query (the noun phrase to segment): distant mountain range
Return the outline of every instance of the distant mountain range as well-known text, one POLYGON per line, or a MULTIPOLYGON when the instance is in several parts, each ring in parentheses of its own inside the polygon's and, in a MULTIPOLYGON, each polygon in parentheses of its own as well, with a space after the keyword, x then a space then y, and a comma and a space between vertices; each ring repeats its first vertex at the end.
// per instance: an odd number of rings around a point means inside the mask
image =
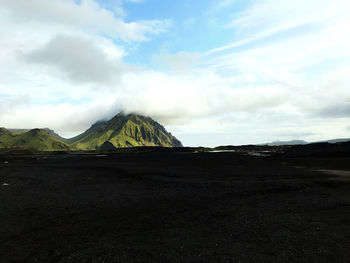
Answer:
POLYGON ((292 145, 302 145, 307 144, 309 143, 303 140, 291 140, 289 141, 276 141, 268 143, 260 144, 262 145, 275 146, 292 145))
MULTIPOLYGON (((0 149, 21 149, 41 151, 56 151, 79 150, 110 150, 117 148, 144 146, 177 147, 182 147, 182 143, 170 133, 160 124, 149 117, 133 114, 125 114, 121 112, 108 121, 100 121, 95 123, 87 130, 83 133, 75 137, 68 139, 62 137, 49 128, 37 129, 10 129, 0 128, 0 149)), ((273 146, 294 145, 306 145, 311 143, 303 140, 293 140, 289 141, 275 141, 270 143, 258 144, 261 145, 273 146)), ((331 143, 331 144, 350 141, 350 138, 343 138, 317 142, 318 143, 331 143)))
POLYGON ((122 147, 149 146, 174 147, 182 147, 182 143, 170 133, 166 131, 164 127, 152 119, 141 115, 118 113, 115 117, 108 121, 100 121, 95 123, 87 130, 83 133, 75 137, 68 139, 62 138, 52 130, 47 128, 43 129, 35 129, 31 130, 25 129, 10 129, 0 128, 0 149, 25 149, 43 151, 81 150, 85 150, 110 149, 122 147))
POLYGON ((339 139, 336 139, 328 140, 313 142, 308 142, 303 140, 299 140, 281 141, 276 141, 269 143, 260 144, 260 145, 275 146, 292 145, 304 145, 314 143, 335 143, 346 142, 350 141, 350 138, 343 138, 339 139))

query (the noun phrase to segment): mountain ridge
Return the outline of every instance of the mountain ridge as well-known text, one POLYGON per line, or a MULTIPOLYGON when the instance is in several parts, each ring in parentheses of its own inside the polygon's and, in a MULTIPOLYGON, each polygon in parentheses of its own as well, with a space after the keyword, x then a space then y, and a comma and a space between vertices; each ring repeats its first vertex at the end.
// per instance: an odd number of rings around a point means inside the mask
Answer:
POLYGON ((0 128, 0 148, 5 149, 21 149, 43 151, 61 151, 70 150, 71 148, 70 146, 56 138, 46 130, 37 128, 26 131, 20 132, 12 132, 9 130, 4 128, 0 128))
POLYGON ((88 129, 84 132, 72 138, 67 139, 60 136, 52 130, 48 128, 37 129, 12 129, 0 128, 0 148, 13 149, 27 149, 43 151, 78 150, 96 150, 105 148, 107 144, 109 148, 131 147, 144 146, 175 147, 183 147, 180 141, 169 132, 160 124, 151 118, 142 115, 132 114, 127 114, 120 112, 111 119, 107 121, 97 121, 88 129))
POLYGON ((135 114, 125 114, 121 112, 108 121, 100 121, 95 123, 87 130, 81 134, 68 140, 70 144, 79 149, 85 149, 87 150, 96 149, 101 146, 104 142, 108 141, 116 147, 154 146, 169 147, 182 147, 182 143, 178 140, 161 125, 149 117, 135 114))
POLYGON ((336 139, 322 140, 320 141, 310 142, 303 140, 299 140, 281 141, 275 141, 268 143, 258 144, 260 145, 274 146, 278 146, 297 145, 303 145, 319 143, 327 143, 334 144, 339 143, 346 142, 350 141, 350 138, 340 138, 336 139))

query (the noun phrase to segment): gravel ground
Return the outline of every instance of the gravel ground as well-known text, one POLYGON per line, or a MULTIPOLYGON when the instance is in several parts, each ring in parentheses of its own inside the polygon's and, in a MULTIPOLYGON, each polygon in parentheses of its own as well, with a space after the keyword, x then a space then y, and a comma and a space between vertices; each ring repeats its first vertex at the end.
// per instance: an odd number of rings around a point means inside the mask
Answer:
POLYGON ((87 155, 70 154, 31 156, 12 156, 0 155, 0 262, 186 262, 350 262, 350 157, 316 157, 258 156, 232 152, 203 153, 150 152, 146 153, 123 153, 87 155))

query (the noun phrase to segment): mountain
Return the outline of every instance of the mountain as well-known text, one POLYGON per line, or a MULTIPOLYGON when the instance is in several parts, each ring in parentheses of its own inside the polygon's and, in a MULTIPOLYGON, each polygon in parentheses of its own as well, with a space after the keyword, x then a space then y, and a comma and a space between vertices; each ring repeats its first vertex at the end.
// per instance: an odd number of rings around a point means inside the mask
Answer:
POLYGON ((0 128, 0 149, 24 149, 40 151, 56 151, 69 150, 72 148, 60 140, 46 130, 44 129, 34 129, 26 131, 24 130, 19 130, 12 132, 4 128, 0 128))
MULTIPOLYGON (((269 143, 261 144, 259 145, 276 146, 293 145, 303 145, 310 144, 310 142, 309 142, 302 140, 292 140, 288 141, 276 141, 269 143)), ((332 144, 346 142, 350 141, 350 138, 342 138, 338 139, 334 139, 321 141, 313 142, 312 143, 328 143, 332 144)))
POLYGON ((291 140, 289 141, 275 141, 270 143, 262 144, 263 145, 271 146, 275 146, 292 145, 302 145, 307 144, 309 143, 303 140, 291 140))
POLYGON ((172 134, 166 131, 164 127, 152 119, 141 115, 118 113, 115 117, 108 121, 101 121, 94 124, 85 132, 73 138, 69 139, 62 138, 52 130, 47 128, 30 130, 26 129, 10 129, 0 128, 0 149, 26 149, 42 151, 77 150, 96 150, 100 149, 109 150, 120 147, 149 146, 174 147, 182 147, 181 142, 175 138, 172 134))
POLYGON ((166 131, 164 127, 152 119, 141 115, 131 114, 125 115, 122 111, 109 121, 101 121, 94 124, 85 132, 73 138, 67 140, 67 143, 71 144, 74 148, 84 150, 94 150, 99 148, 107 142, 111 143, 115 147, 153 146, 170 147, 182 147, 181 142, 175 138, 172 134, 166 131))
MULTIPOLYGON (((52 130, 48 128, 42 128, 42 130, 44 130, 60 141, 66 142, 68 140, 64 138, 59 135, 52 130)), ((21 133, 27 132, 31 130, 32 129, 8 129, 10 132, 18 134, 21 133)))
POLYGON ((342 138, 338 139, 334 139, 322 141, 318 142, 320 143, 327 142, 332 144, 334 143, 338 143, 349 142, 350 140, 350 138, 342 138))

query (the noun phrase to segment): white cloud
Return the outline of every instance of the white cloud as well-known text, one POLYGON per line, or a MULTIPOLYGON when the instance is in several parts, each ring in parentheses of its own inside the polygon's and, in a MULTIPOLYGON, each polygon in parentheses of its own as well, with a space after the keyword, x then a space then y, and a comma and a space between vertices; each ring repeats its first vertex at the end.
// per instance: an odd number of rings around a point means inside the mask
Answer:
POLYGON ((265 35, 268 33, 272 34, 281 31, 288 29, 315 23, 318 23, 323 26, 337 20, 346 18, 350 7, 350 3, 345 0, 324 1, 316 0, 310 0, 306 1, 300 0, 283 0, 279 1, 261 0, 262 1, 257 1, 242 13, 230 23, 230 26, 234 27, 240 31, 244 35, 261 34, 265 35))
MULTIPOLYGON (((58 35, 43 47, 37 50, 32 51, 28 54, 24 54, 24 59, 29 63, 34 63, 46 65, 54 67, 65 74, 63 76, 59 73, 58 77, 64 77, 67 75, 73 82, 80 83, 88 82, 97 83, 105 83, 111 85, 117 83, 120 74, 122 74, 123 68, 121 63, 121 59, 124 54, 123 49, 110 45, 109 54, 105 53, 103 49, 99 48, 97 43, 94 43, 94 39, 84 38, 74 36, 62 35, 58 35)), ((101 38, 100 43, 104 42, 101 38)))
POLYGON ((155 54, 153 57, 154 62, 159 65, 165 68, 169 68, 171 70, 176 73, 185 73, 190 71, 195 66, 199 64, 200 63, 201 55, 199 52, 192 53, 186 52, 179 52, 175 54, 163 53, 159 54, 155 54))
POLYGON ((346 14, 350 11, 350 5, 345 1, 337 1, 337 3, 326 1, 311 1, 300 3, 293 1, 286 0, 282 1, 259 1, 242 13, 231 24, 243 37, 238 41, 228 45, 211 50, 207 54, 211 61, 211 67, 222 74, 237 74, 248 83, 257 86, 272 85, 278 82, 289 96, 285 96, 285 104, 290 104, 306 114, 312 114, 341 100, 346 102, 350 97, 350 93, 347 87, 350 83, 350 79, 346 73, 350 65, 350 39, 346 33, 346 29, 350 24, 350 20, 346 14), (287 32, 287 35, 276 35, 277 32, 287 32), (310 24, 313 25, 312 30, 306 31, 310 24), (297 28, 296 32, 290 32, 297 28))
POLYGON ((21 23, 34 22, 54 24, 64 24, 71 27, 108 35, 108 36, 121 39, 125 41, 143 41, 148 40, 148 35, 158 34, 166 31, 169 25, 169 21, 150 20, 146 21, 126 22, 121 18, 117 17, 110 11, 100 6, 93 0, 83 0, 78 4, 72 0, 52 0, 48 1, 36 0, 26 1, 28 0, 0 0, 0 7, 8 11, 16 22, 21 23))

